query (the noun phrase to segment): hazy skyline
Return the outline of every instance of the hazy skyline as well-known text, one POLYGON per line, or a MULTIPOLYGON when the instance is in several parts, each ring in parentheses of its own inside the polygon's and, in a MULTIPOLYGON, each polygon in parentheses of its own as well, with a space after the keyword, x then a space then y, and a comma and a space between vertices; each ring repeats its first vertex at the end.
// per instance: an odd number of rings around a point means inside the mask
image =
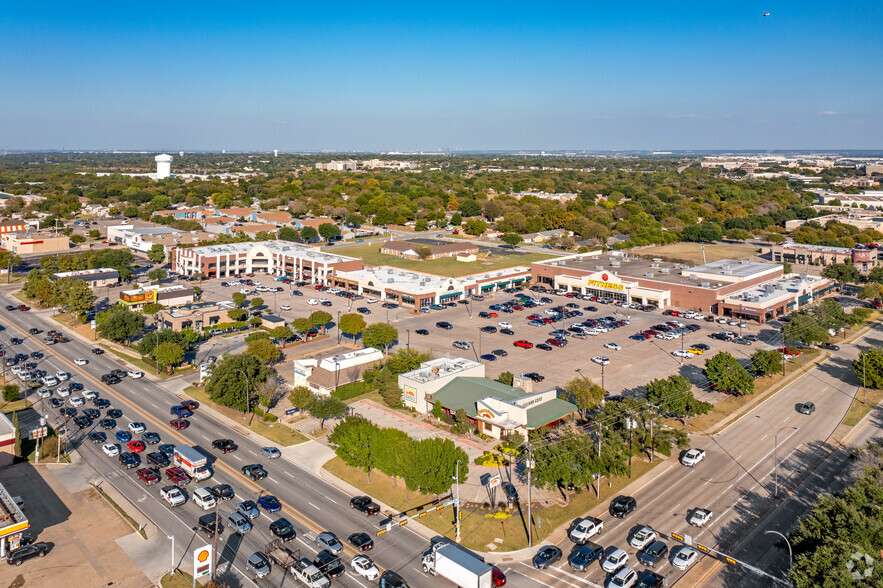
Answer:
POLYGON ((528 3, 362 4, 230 3, 130 4, 48 2, 15 4, 4 7, 4 66, 0 72, 0 149, 285 150, 476 150, 879 149, 883 132, 883 85, 878 74, 883 57, 883 7, 869 2, 780 2, 556 4, 543 11, 528 3))

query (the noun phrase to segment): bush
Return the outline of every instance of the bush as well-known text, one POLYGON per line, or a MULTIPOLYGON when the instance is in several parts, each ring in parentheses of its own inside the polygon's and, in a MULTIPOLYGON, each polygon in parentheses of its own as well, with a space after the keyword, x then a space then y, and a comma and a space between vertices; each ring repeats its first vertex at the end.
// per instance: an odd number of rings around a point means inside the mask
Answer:
POLYGON ((520 455, 520 449, 515 443, 505 442, 494 447, 495 451, 508 455, 520 455))
POLYGON ((474 460, 475 465, 490 467, 509 466, 509 460, 496 453, 486 452, 482 455, 474 460))
POLYGON ((264 414, 263 419, 266 422, 274 422, 278 421, 278 417, 275 415, 271 413, 267 412, 268 413, 264 414))
POLYGON ((340 386, 333 391, 331 395, 343 401, 362 395, 372 389, 368 384, 363 381, 359 381, 340 386))
POLYGON ((3 401, 10 402, 18 400, 20 393, 19 385, 12 384, 3 386, 3 401))

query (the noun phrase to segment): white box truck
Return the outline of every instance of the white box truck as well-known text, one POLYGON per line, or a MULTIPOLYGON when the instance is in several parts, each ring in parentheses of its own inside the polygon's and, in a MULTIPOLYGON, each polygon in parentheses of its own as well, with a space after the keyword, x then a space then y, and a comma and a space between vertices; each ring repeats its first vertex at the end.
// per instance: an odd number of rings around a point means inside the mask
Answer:
POLYGON ((424 573, 445 578, 461 588, 492 588, 492 567, 477 557, 459 546, 448 543, 437 543, 422 557, 422 568, 424 573))
POLYGON ((182 468, 191 477, 197 480, 203 480, 211 477, 212 473, 208 465, 208 458, 192 447, 188 446, 176 446, 173 455, 173 460, 174 464, 182 468))

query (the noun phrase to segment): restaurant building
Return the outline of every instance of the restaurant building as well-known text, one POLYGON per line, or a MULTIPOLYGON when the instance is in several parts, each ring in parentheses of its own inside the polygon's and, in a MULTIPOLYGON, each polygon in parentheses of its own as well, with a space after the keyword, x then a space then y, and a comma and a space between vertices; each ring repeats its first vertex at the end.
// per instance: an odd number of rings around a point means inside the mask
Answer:
POLYGON ((175 285, 163 287, 156 285, 148 285, 133 289, 120 291, 119 303, 134 310, 140 310, 146 304, 158 303, 166 307, 180 306, 192 303, 196 297, 193 287, 182 285, 175 285))

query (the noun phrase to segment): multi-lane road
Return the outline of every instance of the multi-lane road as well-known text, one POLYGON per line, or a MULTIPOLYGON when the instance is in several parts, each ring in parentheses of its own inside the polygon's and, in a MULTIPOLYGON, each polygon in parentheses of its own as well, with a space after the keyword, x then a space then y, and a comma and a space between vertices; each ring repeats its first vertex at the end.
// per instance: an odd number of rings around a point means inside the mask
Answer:
MULTIPOLYGON (((787 497, 819 491, 806 483, 827 456, 826 443, 847 409, 857 388, 849 361, 858 351, 847 344, 833 358, 759 405, 717 436, 693 435, 693 446, 705 449, 707 457, 692 469, 670 460, 661 466, 664 470, 633 492, 639 507, 624 522, 604 514, 605 532, 594 540, 610 551, 617 546, 627 550, 634 566, 636 551, 627 544, 633 530, 647 524, 662 534, 690 535, 693 541, 714 548, 750 553, 743 541, 747 537, 771 547, 774 539, 755 532, 758 526, 774 516, 787 497), (689 512, 697 506, 713 511, 712 521, 699 530, 686 523, 689 512), (811 417, 796 412, 795 405, 812 400, 818 408, 811 417), (775 456, 779 462, 778 495, 775 486, 775 456)), ((66 371, 87 388, 96 391, 123 412, 120 430, 133 421, 145 422, 148 430, 159 433, 164 443, 193 445, 212 456, 214 475, 209 484, 228 483, 235 489, 236 498, 221 505, 223 519, 239 500, 255 499, 264 492, 277 496, 284 506, 279 515, 260 514, 253 531, 241 537, 225 532, 219 544, 219 571, 246 577, 244 560, 271 540, 268 525, 280 515, 289 519, 299 534, 293 546, 312 558, 316 546, 305 538, 308 532, 333 531, 344 540, 352 532, 363 531, 373 534, 378 528, 380 517, 367 518, 348 507, 349 496, 286 459, 270 460, 260 457, 260 443, 198 410, 187 430, 175 431, 169 425, 169 408, 181 399, 151 380, 125 380, 111 388, 102 384, 99 376, 121 366, 110 354, 94 356, 89 345, 74 337, 69 343, 46 346, 40 336, 27 336, 27 329, 35 327, 44 331, 59 327, 44 313, 12 311, 1 317, 7 328, 0 333, 0 341, 12 352, 42 351, 46 354, 39 367, 50 373, 66 371), (270 475, 256 484, 242 475, 239 469, 247 463, 263 463, 270 475), (211 440, 230 437, 240 448, 227 456, 211 449, 211 440), (90 360, 87 366, 75 366, 73 359, 80 357, 90 360), (13 336, 25 339, 18 347, 8 344, 13 336)), ((185 569, 190 565, 186 554, 206 540, 194 531, 197 518, 205 512, 191 502, 175 509, 168 508, 158 495, 161 484, 145 487, 132 470, 127 471, 85 438, 89 430, 71 431, 82 457, 131 501, 167 535, 174 536, 175 562, 185 569)), ((375 549, 369 553, 382 568, 397 570, 415 587, 439 585, 439 580, 422 575, 419 559, 429 542, 406 528, 377 537, 375 549)), ((602 586, 606 577, 595 564, 587 574, 573 572, 565 561, 573 545, 567 539, 559 543, 566 558, 547 571, 534 570, 527 561, 502 565, 511 586, 602 586)), ((256 582, 260 585, 293 585, 295 580, 276 571, 269 578, 256 582)), ((684 574, 664 561, 656 569, 673 583, 684 574)), ((368 586, 368 582, 348 572, 335 585, 368 586)), ((769 580, 750 574, 741 579, 747 584, 768 585, 769 580)), ((765 561, 779 576, 786 562, 765 561)), ((342 559, 346 564, 355 552, 349 546, 342 559)), ((674 553, 679 549, 678 542, 666 539, 674 553)), ((13 301, 0 294, 0 308, 13 301)), ((45 410, 58 422, 58 410, 45 410)), ((156 558, 172 558, 166 549, 156 558)), ((768 561, 777 551, 766 549, 768 561)), ((194 483, 186 487, 188 494, 199 484, 194 483)), ((700 561, 701 568, 714 569, 700 561)))

